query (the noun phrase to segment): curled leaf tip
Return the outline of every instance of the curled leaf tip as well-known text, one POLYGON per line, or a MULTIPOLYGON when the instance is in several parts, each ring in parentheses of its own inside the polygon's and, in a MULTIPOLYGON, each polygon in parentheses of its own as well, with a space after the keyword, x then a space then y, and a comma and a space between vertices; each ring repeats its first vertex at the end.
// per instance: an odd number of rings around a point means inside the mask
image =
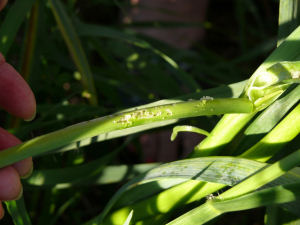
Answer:
POLYGON ((173 131, 171 135, 171 141, 174 141, 177 136, 178 132, 192 132, 200 134, 207 136, 211 135, 206 131, 202 129, 192 126, 187 125, 183 125, 181 126, 177 126, 173 128, 173 131))

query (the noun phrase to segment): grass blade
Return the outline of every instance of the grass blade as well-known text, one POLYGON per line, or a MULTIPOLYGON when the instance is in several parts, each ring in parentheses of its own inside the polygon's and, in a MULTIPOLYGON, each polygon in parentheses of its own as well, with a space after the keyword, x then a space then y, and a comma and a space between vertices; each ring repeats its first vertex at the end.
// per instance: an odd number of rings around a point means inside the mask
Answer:
POLYGON ((25 49, 24 53, 22 57, 22 62, 21 73, 25 80, 28 81, 31 70, 31 68, 33 64, 33 59, 36 43, 38 25, 39 9, 39 0, 36 0, 32 8, 30 16, 28 28, 26 33, 25 42, 24 40, 25 49))
MULTIPOLYGON (((177 161, 161 165, 149 171, 145 175, 130 182, 121 189, 115 196, 123 195, 128 195, 132 187, 155 180, 161 181, 165 179, 169 180, 181 178, 183 180, 190 180, 169 189, 159 194, 147 198, 140 201, 131 201, 138 198, 131 199, 124 197, 128 204, 114 211, 108 215, 105 221, 114 224, 118 224, 125 220, 123 215, 127 215, 132 208, 136 212, 135 219, 140 220, 156 214, 170 212, 170 211, 183 206, 194 201, 199 200, 212 193, 228 185, 234 185, 248 177, 263 168, 267 166, 267 164, 245 159, 241 160, 233 157, 203 157, 201 158, 189 159, 177 161)), ((296 169, 283 176, 268 185, 275 185, 299 182, 300 177, 296 169)), ((97 219, 101 220, 105 214, 103 214, 97 219)), ((113 201, 106 207, 112 207, 113 201)), ((150 184, 149 188, 153 188, 150 184)), ((134 191, 135 194, 139 193, 134 191)))
POLYGON ((23 197, 18 200, 14 201, 9 201, 5 202, 5 204, 9 213, 11 216, 15 225, 30 225, 32 224, 29 216, 26 209, 24 201, 24 199, 23 197))
POLYGON ((203 224, 224 213, 228 212, 239 211, 249 209, 276 204, 280 204, 294 201, 300 199, 300 183, 290 184, 269 188, 235 198, 227 200, 222 201, 214 200, 209 201, 205 204, 168 223, 168 225, 193 225, 197 220, 197 224, 203 224))
POLYGON ((279 9, 279 18, 278 41, 277 45, 280 45, 285 38, 286 37, 300 24, 300 5, 299 0, 280 0, 279 9))
MULTIPOLYGON (((299 85, 285 96, 276 101, 268 108, 261 113, 247 128, 244 132, 244 138, 240 138, 237 142, 242 143, 236 147, 237 152, 233 154, 241 154, 246 150, 250 148, 260 140, 265 135, 272 130, 275 126, 292 107, 299 101, 300 91, 300 87, 299 85)), ((231 147, 232 151, 234 149, 231 147)))
POLYGON ((103 158, 87 163, 81 166, 63 168, 61 169, 35 170, 29 178, 24 181, 26 185, 29 185, 43 187, 50 187, 55 186, 55 188, 68 188, 72 186, 84 186, 93 184, 94 185, 100 185, 121 182, 125 180, 134 178, 134 176, 139 175, 159 165, 158 163, 148 164, 138 164, 132 166, 128 165, 106 166, 104 169, 105 163, 110 162, 106 159, 109 157, 103 157, 103 158))
POLYGON ((134 212, 132 209, 128 216, 126 220, 123 225, 128 225, 132 224, 132 220, 133 212, 134 212))
POLYGON ((279 150, 286 144, 295 138, 300 132, 300 104, 298 104, 275 128, 256 144, 240 156, 243 157, 256 160, 265 162, 269 159, 279 150))
MULTIPOLYGON (((222 97, 230 97, 234 98, 238 97, 241 93, 244 87, 245 81, 235 83, 227 86, 223 86, 215 88, 204 90, 199 92, 177 97, 173 99, 167 99, 158 101, 148 104, 136 107, 130 108, 120 112, 127 112, 152 107, 159 106, 167 104, 172 104, 181 102, 185 100, 196 99, 200 99, 204 96, 210 96, 215 98, 222 97)), ((139 126, 125 129, 108 132, 109 133, 100 134, 95 138, 91 138, 83 139, 79 142, 67 144, 62 147, 57 149, 55 152, 60 151, 67 151, 75 149, 92 144, 93 143, 111 139, 125 136, 146 130, 169 125, 177 122, 179 120, 166 120, 168 121, 163 121, 139 126)), ((51 105, 44 108, 43 106, 43 111, 47 111, 46 115, 52 113, 56 114, 56 110, 60 111, 64 114, 66 114, 66 118, 73 120, 77 118, 81 114, 77 113, 76 115, 73 114, 74 110, 78 112, 78 111, 83 109, 83 106, 63 106, 59 105, 51 105)), ((40 122, 41 118, 37 120, 33 121, 30 125, 22 126, 22 131, 18 132, 17 136, 22 136, 31 132, 35 127, 39 127, 41 126, 40 122)), ((102 114, 106 111, 99 111, 99 107, 85 106, 84 112, 90 116, 102 114)), ((52 124, 59 123, 61 122, 56 120, 52 122, 43 118, 45 120, 45 124, 52 124)))
POLYGON ((180 178, 176 179, 177 178, 174 178, 170 179, 162 179, 151 181, 137 185, 124 192, 114 205, 114 208, 117 209, 124 207, 127 207, 140 201, 151 198, 155 195, 160 193, 171 188, 173 189, 177 185, 184 182, 185 179, 180 178))
POLYGON ((275 102, 268 108, 257 117, 246 130, 245 133, 246 135, 255 134, 263 134, 269 132, 280 120, 299 100, 300 98, 300 86, 298 85, 297 87, 288 94, 275 102))
POLYGON ((3 55, 7 55, 8 52, 15 39, 15 37, 21 25, 25 19, 27 14, 30 10, 32 6, 35 1, 33 0, 28 0, 24 1, 15 1, 13 5, 10 9, 7 15, 0 28, 0 41, 1 43, 0 47, 0 51, 3 55))
MULTIPOLYGON (((272 136, 271 140, 275 141, 276 140, 280 137, 283 136, 283 138, 288 136, 282 135, 281 134, 282 132, 285 133, 286 131, 281 130, 283 129, 284 129, 287 124, 287 123, 291 125, 292 124, 294 128, 293 127, 292 132, 294 129, 295 134, 292 137, 292 138, 296 136, 295 135, 299 134, 299 126, 297 126, 299 123, 293 123, 295 122, 295 118, 299 118, 300 113, 298 112, 299 108, 299 105, 298 107, 294 109, 294 111, 287 116, 275 129, 276 129, 275 132, 270 135, 267 140, 272 136), (281 131, 281 132, 278 132, 280 129, 281 131), (297 124, 296 126, 295 126, 293 125, 297 124), (292 123, 290 122, 293 121, 292 123)), ((261 149, 259 150, 257 154, 260 154, 260 151, 265 152, 275 149, 275 150, 282 146, 282 143, 279 141, 275 143, 277 143, 277 144, 272 145, 272 147, 271 149, 269 145, 264 145, 260 144, 261 149)), ((249 183, 245 186, 252 184, 255 184, 255 179, 258 180, 262 180, 258 178, 255 178, 248 182, 249 183)), ((239 187, 232 190, 236 190, 236 193, 239 188, 242 188, 244 191, 245 189, 244 185, 243 187, 239 187)), ((271 175, 265 175, 262 177, 266 177, 270 178, 273 176, 271 175)), ((287 128, 287 130, 288 131, 292 128, 289 126, 285 128, 287 128)), ((265 157, 261 159, 264 161, 268 158, 265 157)), ((212 189, 214 185, 215 184, 211 184, 212 189)), ((264 184, 268 182, 266 181, 264 181, 264 184)), ((278 173, 277 176, 279 176, 278 173)))
POLYGON ((91 24, 85 24, 81 22, 77 21, 76 23, 76 27, 80 35, 98 37, 104 37, 118 39, 129 43, 141 48, 147 49, 151 51, 155 54, 162 58, 164 61, 168 63, 175 73, 177 79, 181 81, 181 83, 186 85, 191 91, 198 91, 199 87, 195 80, 192 77, 179 67, 179 65, 171 58, 159 50, 155 48, 149 43, 134 36, 114 29, 102 26, 91 24))
MULTIPOLYGON (((281 160, 271 165, 266 167, 252 176, 223 193, 216 198, 221 201, 233 199, 239 197, 256 190, 266 184, 281 176, 294 167, 300 164, 300 159, 300 149, 299 149, 281 160)), ((214 211, 208 211, 202 212, 210 206, 209 202, 189 212, 178 218, 169 224, 188 224, 189 221, 201 221, 206 222, 214 218, 223 212, 218 210, 214 211), (209 214, 205 214, 205 212, 210 212, 209 214)), ((287 200, 292 201, 296 200, 294 193, 289 191, 289 193, 294 197, 293 200, 287 200)), ((283 202, 276 202, 279 203, 285 203, 283 202)), ((247 207, 244 203, 243 205, 245 206, 247 207)), ((283 193, 283 189, 281 192, 283 193)), ((273 198, 276 196, 272 196, 273 198)))
POLYGON ((56 213, 55 214, 51 219, 51 220, 47 222, 47 225, 52 225, 57 224, 57 220, 58 220, 60 216, 62 216, 67 209, 79 199, 80 199, 81 195, 79 193, 75 193, 74 195, 58 208, 56 213))
POLYGON ((60 30, 67 45, 72 58, 78 70, 82 77, 81 81, 85 90, 89 95, 88 99, 92 105, 97 105, 98 103, 96 90, 94 84, 93 74, 92 73, 85 54, 80 41, 69 17, 68 17, 60 0, 50 0, 51 8, 55 18, 60 30))
MULTIPOLYGON (((39 0, 37 0, 33 5, 30 14, 29 22, 25 37, 24 43, 25 49, 24 47, 24 52, 22 56, 21 73, 24 79, 28 82, 29 82, 29 78, 33 64, 34 60, 33 60, 35 49, 36 40, 38 23, 39 11, 39 0)), ((12 120, 11 125, 12 123, 11 127, 15 128, 19 127, 21 119, 13 117, 12 120)))
POLYGON ((163 105, 158 107, 152 107, 145 109, 122 113, 104 117, 84 122, 44 135, 35 138, 16 146, 0 152, 0 168, 31 156, 36 156, 64 146, 70 143, 74 143, 84 139, 95 137, 100 134, 104 134, 112 131, 125 129, 126 128, 162 121, 193 117, 204 115, 218 115, 226 113, 248 113, 253 111, 253 105, 248 99, 215 99, 213 100, 205 100, 181 102, 180 103, 163 105))
MULTIPOLYGON (((191 156, 192 157, 196 157, 212 155, 217 155, 221 149, 227 145, 255 115, 256 113, 246 114, 225 115, 219 122, 216 127, 212 131, 210 136, 206 137, 195 149, 191 156)), ((300 46, 299 42, 300 32, 300 27, 298 27, 289 36, 258 68, 253 74, 246 85, 245 90, 249 89, 249 86, 256 80, 258 76, 265 73, 271 66, 282 61, 295 61, 300 60, 300 46)))
POLYGON ((300 164, 300 150, 298 150, 277 162, 267 167, 240 183, 235 186, 222 194, 220 198, 227 199, 233 197, 239 196, 243 194, 248 193, 259 188, 268 183, 281 176, 291 169, 300 164))
POLYGON ((177 136, 178 132, 192 132, 208 136, 209 135, 211 135, 208 132, 202 129, 196 127, 184 125, 185 126, 178 126, 174 127, 171 135, 171 141, 175 140, 177 136))

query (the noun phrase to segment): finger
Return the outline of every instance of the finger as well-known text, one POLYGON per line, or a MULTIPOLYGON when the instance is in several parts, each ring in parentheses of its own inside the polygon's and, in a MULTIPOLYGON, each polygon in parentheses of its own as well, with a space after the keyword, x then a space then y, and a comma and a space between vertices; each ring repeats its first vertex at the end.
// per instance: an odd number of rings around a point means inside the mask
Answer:
POLYGON ((0 202, 0 218, 1 220, 4 216, 4 211, 1 201, 0 202))
POLYGON ((7 2, 7 0, 0 0, 0 11, 6 6, 7 2))
POLYGON ((35 115, 36 109, 36 105, 35 98, 30 88, 21 76, 10 64, 6 63, 4 58, 1 53, 0 56, 0 106, 10 113, 14 115, 22 118, 26 120, 32 119, 35 115))
POLYGON ((22 178, 26 178, 30 176, 32 174, 33 168, 33 164, 32 157, 30 157, 13 164, 13 166, 17 171, 18 172, 20 177, 22 178))
POLYGON ((22 194, 22 186, 21 184, 19 175, 17 171, 12 166, 8 166, 1 169, 0 170, 0 199, 3 201, 10 200, 14 200, 19 199, 19 198, 22 194))
MULTIPOLYGON (((2 128, 0 126, 0 150, 1 150, 17 145, 21 143, 21 141, 17 138, 2 128)), ((25 159, 14 164, 13 166, 19 174, 19 176, 24 177, 28 176, 32 172, 33 164, 31 156, 30 158, 25 159)))

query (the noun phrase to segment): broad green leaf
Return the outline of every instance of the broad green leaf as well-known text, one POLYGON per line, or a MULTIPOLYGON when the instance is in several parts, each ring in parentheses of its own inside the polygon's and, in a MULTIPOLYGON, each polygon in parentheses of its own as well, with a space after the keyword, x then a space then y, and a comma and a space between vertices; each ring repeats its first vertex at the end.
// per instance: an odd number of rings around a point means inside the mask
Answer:
POLYGON ((20 27, 24 21, 28 12, 30 12, 30 10, 32 6, 35 1, 33 0, 28 0, 24 1, 15 1, 14 3, 9 10, 4 21, 3 22, 0 28, 0 52, 5 56, 8 52, 15 39, 15 37, 20 27))

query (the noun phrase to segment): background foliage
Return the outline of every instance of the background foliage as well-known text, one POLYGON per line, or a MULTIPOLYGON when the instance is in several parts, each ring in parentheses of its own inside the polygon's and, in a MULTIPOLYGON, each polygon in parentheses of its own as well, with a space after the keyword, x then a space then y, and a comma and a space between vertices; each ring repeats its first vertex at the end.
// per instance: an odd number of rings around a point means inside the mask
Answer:
MULTIPOLYGON (((28 81, 36 96, 38 107, 36 119, 29 123, 14 118, 1 111, 1 124, 23 140, 28 140, 34 137, 83 121, 107 115, 124 109, 154 102, 163 99, 181 100, 198 99, 206 95, 225 98, 238 97, 242 91, 246 80, 276 47, 277 41, 287 36, 297 27, 297 10, 293 9, 296 16, 288 19, 281 12, 282 20, 278 31, 278 21, 279 1, 219 1, 210 1, 206 20, 203 24, 167 23, 156 21, 141 24, 135 23, 123 24, 120 18, 130 11, 131 4, 127 1, 89 0, 91 1, 61 0, 11 1, 0 16, 0 50, 28 81), (147 36, 136 33, 135 27, 157 27, 168 30, 170 26, 177 27, 199 26, 205 28, 204 40, 195 43, 190 50, 179 49, 147 36)), ((83 224, 93 218, 99 219, 99 215, 112 197, 128 180, 156 166, 161 162, 146 163, 141 143, 141 135, 156 133, 162 130, 171 130, 173 121, 130 130, 96 138, 72 146, 68 146, 35 158, 35 171, 29 179, 23 181, 24 189, 24 199, 6 204, 15 224, 83 224), (144 130, 142 134, 137 132, 144 130)), ((156 194, 164 190, 175 190, 173 194, 167 195, 167 201, 173 198, 176 190, 171 187, 193 177, 190 170, 184 177, 176 162, 165 170, 159 169, 158 175, 152 174, 137 181, 157 178, 165 172, 164 176, 181 175, 171 180, 158 179, 158 184, 149 182, 136 188, 132 193, 128 192, 118 200, 114 209, 125 209, 120 211, 123 217, 128 215, 127 205, 134 208, 133 215, 137 214, 136 220, 142 220, 141 224, 153 223, 162 224, 175 218, 204 202, 203 197, 208 196, 226 185, 234 185, 240 180, 265 164, 253 161, 241 162, 233 161, 239 166, 238 172, 223 169, 224 174, 233 173, 237 180, 223 179, 217 180, 219 173, 201 177, 204 181, 219 183, 215 188, 194 196, 197 202, 179 198, 179 207, 169 208, 164 201, 161 209, 155 198, 156 194), (157 206, 158 210, 154 213, 144 212, 143 200, 157 206), (240 169, 246 163, 248 167, 240 169)), ((292 86, 297 90, 292 90, 278 101, 279 107, 259 115, 253 123, 242 131, 226 148, 224 155, 237 156, 252 146, 278 123, 284 115, 278 116, 270 122, 266 121, 274 111, 290 112, 299 100, 299 87, 292 86), (258 132, 262 124, 271 129, 258 132)), ((263 224, 265 211, 269 217, 268 223, 279 214, 283 216, 274 220, 274 224, 284 224, 300 217, 285 209, 273 206, 263 209, 225 216, 215 223, 225 224, 263 224)), ((180 120, 177 124, 189 124, 210 131, 219 122, 220 116, 209 116, 180 120)), ((286 151, 278 153, 272 160, 276 161, 299 147, 299 138, 295 138, 285 147, 286 151)), ((202 165, 198 160, 187 169, 203 170, 207 164, 202 165)), ((296 167, 294 174, 287 174, 287 180, 291 177, 298 182, 299 171, 296 167)), ((188 183, 186 190, 200 189, 199 183, 188 183)), ((2 222, 11 225, 12 219, 8 213, 2 222)), ((253 204, 249 203, 249 209, 261 206, 253 204)), ((195 158, 210 162, 211 158, 195 158)), ((285 196, 286 201, 296 200, 285 196)), ((226 200, 220 207, 226 208, 226 200)), ((280 199, 272 203, 283 203, 280 199)), ((281 60, 295 60, 288 57, 281 60)), ((184 157, 178 152, 178 159, 184 157)), ((223 167, 216 166, 215 170, 219 170, 223 167)), ((194 199, 191 193, 187 198, 194 199)))

